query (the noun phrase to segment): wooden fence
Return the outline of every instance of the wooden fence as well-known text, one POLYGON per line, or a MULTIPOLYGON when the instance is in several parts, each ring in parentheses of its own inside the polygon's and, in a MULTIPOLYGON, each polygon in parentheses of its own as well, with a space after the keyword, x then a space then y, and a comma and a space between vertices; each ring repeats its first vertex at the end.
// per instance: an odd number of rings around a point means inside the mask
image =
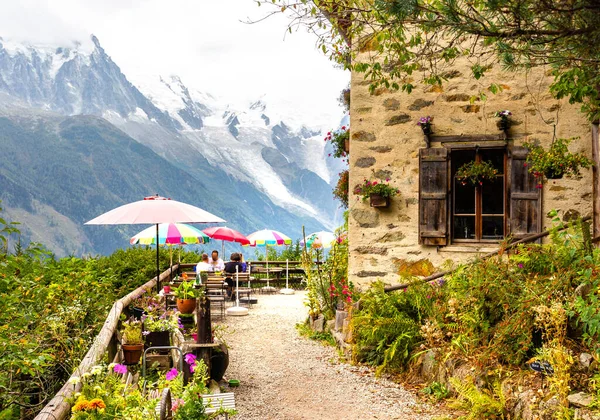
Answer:
MULTIPOLYGON (((156 286, 156 276, 154 278, 114 303, 107 317, 101 330, 88 351, 77 368, 69 379, 76 377, 80 377, 91 369, 91 367, 98 364, 107 350, 109 354, 109 360, 113 359, 117 352, 117 343, 116 332, 120 316, 124 308, 128 307, 134 299, 147 289, 153 290, 156 286)), ((68 418, 71 412, 71 408, 67 400, 75 393, 81 391, 81 384, 73 385, 67 381, 59 391, 34 419, 37 420, 62 420, 68 418)), ((179 266, 175 264, 170 268, 163 272, 159 277, 159 282, 169 278, 171 268, 175 273, 179 266)))

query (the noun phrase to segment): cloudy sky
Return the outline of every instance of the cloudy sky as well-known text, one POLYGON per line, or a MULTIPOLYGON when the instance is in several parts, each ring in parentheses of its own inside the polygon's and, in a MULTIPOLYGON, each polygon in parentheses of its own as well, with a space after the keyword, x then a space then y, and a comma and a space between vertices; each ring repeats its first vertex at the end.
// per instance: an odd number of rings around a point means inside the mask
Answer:
POLYGON ((54 45, 67 44, 75 40, 86 40, 91 33, 95 34, 106 51, 121 68, 125 74, 133 79, 157 75, 178 74, 188 86, 223 97, 228 101, 246 103, 262 96, 269 105, 276 105, 279 113, 300 115, 308 125, 328 126, 339 120, 343 112, 336 102, 340 92, 349 83, 349 74, 335 68, 315 46, 315 37, 303 31, 286 34, 287 19, 279 14, 262 22, 250 25, 240 22, 262 18, 268 9, 258 6, 250 0, 1 0, 0 36, 13 40, 54 45))

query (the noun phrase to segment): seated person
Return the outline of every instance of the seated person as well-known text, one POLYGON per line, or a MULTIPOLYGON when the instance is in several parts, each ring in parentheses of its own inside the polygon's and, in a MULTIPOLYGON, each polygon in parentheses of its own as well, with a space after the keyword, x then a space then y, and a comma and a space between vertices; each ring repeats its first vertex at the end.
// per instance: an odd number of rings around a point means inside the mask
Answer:
POLYGON ((248 267, 248 265, 244 260, 243 254, 242 253, 238 253, 240 257, 241 267, 241 272, 246 272, 248 267))
POLYGON ((219 254, 217 250, 213 250, 211 256, 209 260, 209 264, 211 265, 212 269, 211 271, 223 271, 224 267, 224 263, 222 259, 220 257, 219 259, 219 254))
POLYGON ((243 272, 242 267, 241 258, 240 254, 236 253, 232 253, 230 257, 231 261, 227 262, 224 266, 224 270, 226 274, 225 282, 227 283, 227 296, 231 297, 232 300, 234 300, 233 287, 235 283, 236 266, 238 274, 243 272))
POLYGON ((196 273, 212 271, 212 267, 209 263, 209 259, 208 254, 204 253, 203 253, 201 257, 201 261, 197 264, 196 269, 196 273))

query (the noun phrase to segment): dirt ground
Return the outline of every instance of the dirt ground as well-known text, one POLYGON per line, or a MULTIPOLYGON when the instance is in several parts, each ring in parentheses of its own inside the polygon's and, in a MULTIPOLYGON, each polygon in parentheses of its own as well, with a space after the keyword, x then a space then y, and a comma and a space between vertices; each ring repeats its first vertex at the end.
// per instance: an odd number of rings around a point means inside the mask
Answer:
POLYGON ((413 395, 394 382, 381 378, 375 378, 371 369, 349 365, 340 360, 338 350, 300 336, 294 325, 307 319, 307 310, 303 304, 305 292, 297 292, 293 295, 257 295, 258 303, 251 308, 248 316, 239 317, 227 316, 224 321, 218 323, 226 326, 224 337, 230 349, 230 363, 225 379, 238 379, 242 382, 239 388, 234 388, 239 419, 431 419, 440 414, 434 407, 417 401, 413 395))

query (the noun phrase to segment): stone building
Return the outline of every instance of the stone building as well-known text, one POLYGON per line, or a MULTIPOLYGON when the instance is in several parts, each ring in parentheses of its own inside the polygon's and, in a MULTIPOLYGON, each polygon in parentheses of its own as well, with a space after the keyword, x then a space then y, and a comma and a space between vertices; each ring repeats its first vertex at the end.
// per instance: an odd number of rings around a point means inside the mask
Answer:
POLYGON ((398 283, 400 274, 428 275, 440 269, 448 262, 457 263, 466 261, 481 253, 496 250, 499 242, 508 236, 519 237, 542 231, 552 224, 546 213, 553 209, 561 210, 561 215, 590 215, 592 211, 592 169, 582 169, 582 178, 546 181, 541 189, 525 166, 526 150, 521 146, 523 142, 537 140, 545 147, 549 146, 555 133, 558 138, 580 137, 571 143, 570 152, 583 152, 592 159, 592 127, 577 106, 570 105, 567 100, 556 100, 549 94, 548 87, 553 79, 541 68, 527 74, 491 70, 483 79, 475 80, 470 74, 470 64, 465 60, 456 64, 446 75, 448 80, 442 87, 418 85, 410 94, 379 89, 373 94, 369 94, 369 83, 358 73, 351 75, 351 108, 349 238, 350 244, 349 277, 355 283, 363 286, 378 279, 390 284, 398 283), (453 176, 458 166, 473 159, 490 160, 498 170, 498 180, 491 186, 460 188, 453 176), (365 178, 386 180, 401 191, 386 208, 373 208, 351 192, 355 186, 362 183, 365 178), (512 112, 510 129, 505 133, 499 130, 494 112, 506 109, 512 112), (416 123, 424 116, 431 116, 433 133, 428 139, 416 123), (490 83, 496 83, 502 90, 495 95, 487 91, 490 83), (488 96, 485 101, 476 99, 482 91, 488 96))

